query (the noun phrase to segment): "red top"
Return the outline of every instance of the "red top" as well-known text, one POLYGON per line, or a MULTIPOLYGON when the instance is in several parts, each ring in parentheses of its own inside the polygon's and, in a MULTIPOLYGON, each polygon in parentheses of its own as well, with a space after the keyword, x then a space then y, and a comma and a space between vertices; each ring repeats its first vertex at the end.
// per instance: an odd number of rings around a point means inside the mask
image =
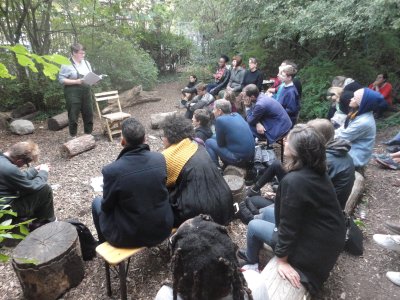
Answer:
POLYGON ((374 88, 372 83, 369 86, 369 88, 378 92, 381 93, 385 100, 388 104, 390 107, 392 104, 392 85, 389 83, 387 82, 382 85, 384 86, 374 88))

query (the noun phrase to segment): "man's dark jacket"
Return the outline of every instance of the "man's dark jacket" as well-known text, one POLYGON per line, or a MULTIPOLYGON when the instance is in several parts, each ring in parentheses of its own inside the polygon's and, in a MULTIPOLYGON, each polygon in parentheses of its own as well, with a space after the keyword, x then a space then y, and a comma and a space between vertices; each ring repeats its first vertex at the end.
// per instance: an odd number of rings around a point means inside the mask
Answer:
POLYGON ((100 228, 104 236, 109 243, 118 247, 129 247, 152 246, 160 243, 170 235, 173 224, 173 215, 166 186, 166 163, 162 154, 149 151, 149 145, 142 144, 136 147, 127 147, 122 150, 116 161, 104 167, 102 171, 104 179, 103 196, 100 218, 100 228))

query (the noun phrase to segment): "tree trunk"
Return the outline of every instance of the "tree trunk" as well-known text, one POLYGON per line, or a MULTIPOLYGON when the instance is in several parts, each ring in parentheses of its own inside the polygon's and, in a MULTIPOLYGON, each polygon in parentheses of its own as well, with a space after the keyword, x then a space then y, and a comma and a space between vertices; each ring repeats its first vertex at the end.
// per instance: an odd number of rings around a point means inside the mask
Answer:
POLYGON ((231 191, 233 198, 233 202, 235 203, 239 203, 243 201, 246 197, 245 188, 245 183, 243 178, 235 175, 225 175, 223 176, 229 187, 231 191))
POLYGON ((57 131, 67 126, 68 124, 68 114, 67 112, 63 112, 63 113, 57 115, 50 118, 49 118, 47 123, 48 125, 48 129, 52 131, 57 131))
POLYGON ((62 157, 66 158, 70 158, 86 151, 93 149, 96 145, 94 137, 91 135, 83 135, 83 136, 73 139, 63 144, 61 148, 61 153, 62 157))
POLYGON ((41 227, 34 231, 14 249, 12 265, 20 282, 25 298, 32 300, 49 300, 56 299, 70 288, 78 285, 84 277, 84 268, 77 231, 73 225, 65 222, 52 222, 41 227))
POLYGON ((174 112, 159 113, 155 114, 151 114, 150 118, 151 120, 151 128, 154 129, 158 129, 165 120, 167 117, 176 115, 176 111, 172 111, 174 112))
POLYGON ((355 171, 355 179, 353 187, 350 195, 346 203, 345 210, 347 214, 351 215, 359 200, 364 190, 365 184, 365 180, 363 176, 359 173, 355 171))
MULTIPOLYGON (((142 91, 142 86, 137 86, 124 92, 119 95, 120 102, 122 109, 128 107, 148 102, 153 102, 160 101, 161 99, 157 92, 150 92, 142 91)), ((112 102, 110 101, 110 105, 103 109, 101 113, 106 114, 119 111, 116 101, 112 102)))

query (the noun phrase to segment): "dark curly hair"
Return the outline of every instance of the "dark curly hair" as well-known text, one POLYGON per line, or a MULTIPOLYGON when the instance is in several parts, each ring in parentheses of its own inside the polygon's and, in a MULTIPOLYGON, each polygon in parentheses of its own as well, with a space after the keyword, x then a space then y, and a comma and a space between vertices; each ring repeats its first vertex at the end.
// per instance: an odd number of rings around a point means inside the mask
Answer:
POLYGON ((170 144, 176 144, 187 138, 193 138, 194 134, 194 129, 192 124, 189 119, 179 115, 177 116, 170 116, 165 119, 161 126, 163 130, 164 137, 167 139, 170 144))
POLYGON ((244 277, 240 270, 236 256, 237 246, 232 241, 227 232, 226 228, 214 222, 210 216, 206 215, 200 215, 187 221, 180 226, 176 233, 171 239, 171 247, 172 255, 171 267, 173 275, 173 299, 176 300, 178 293, 185 300, 201 300, 218 299, 229 294, 232 290, 232 298, 235 300, 243 300, 246 292, 249 299, 253 299, 244 277))

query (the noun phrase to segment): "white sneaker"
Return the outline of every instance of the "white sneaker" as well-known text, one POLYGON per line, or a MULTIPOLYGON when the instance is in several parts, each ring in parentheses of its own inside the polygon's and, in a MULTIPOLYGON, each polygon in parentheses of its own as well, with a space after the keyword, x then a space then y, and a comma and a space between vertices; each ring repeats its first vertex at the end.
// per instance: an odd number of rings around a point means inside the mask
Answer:
POLYGON ((254 264, 248 264, 241 267, 241 269, 242 271, 251 270, 255 271, 259 273, 260 273, 259 266, 258 268, 258 263, 254 264))
POLYGON ((386 275, 389 280, 395 284, 399 286, 400 286, 400 272, 387 272, 386 275))
POLYGON ((395 251, 400 253, 400 235, 388 235, 378 234, 374 234, 373 237, 374 241, 379 245, 387 249, 395 251))

